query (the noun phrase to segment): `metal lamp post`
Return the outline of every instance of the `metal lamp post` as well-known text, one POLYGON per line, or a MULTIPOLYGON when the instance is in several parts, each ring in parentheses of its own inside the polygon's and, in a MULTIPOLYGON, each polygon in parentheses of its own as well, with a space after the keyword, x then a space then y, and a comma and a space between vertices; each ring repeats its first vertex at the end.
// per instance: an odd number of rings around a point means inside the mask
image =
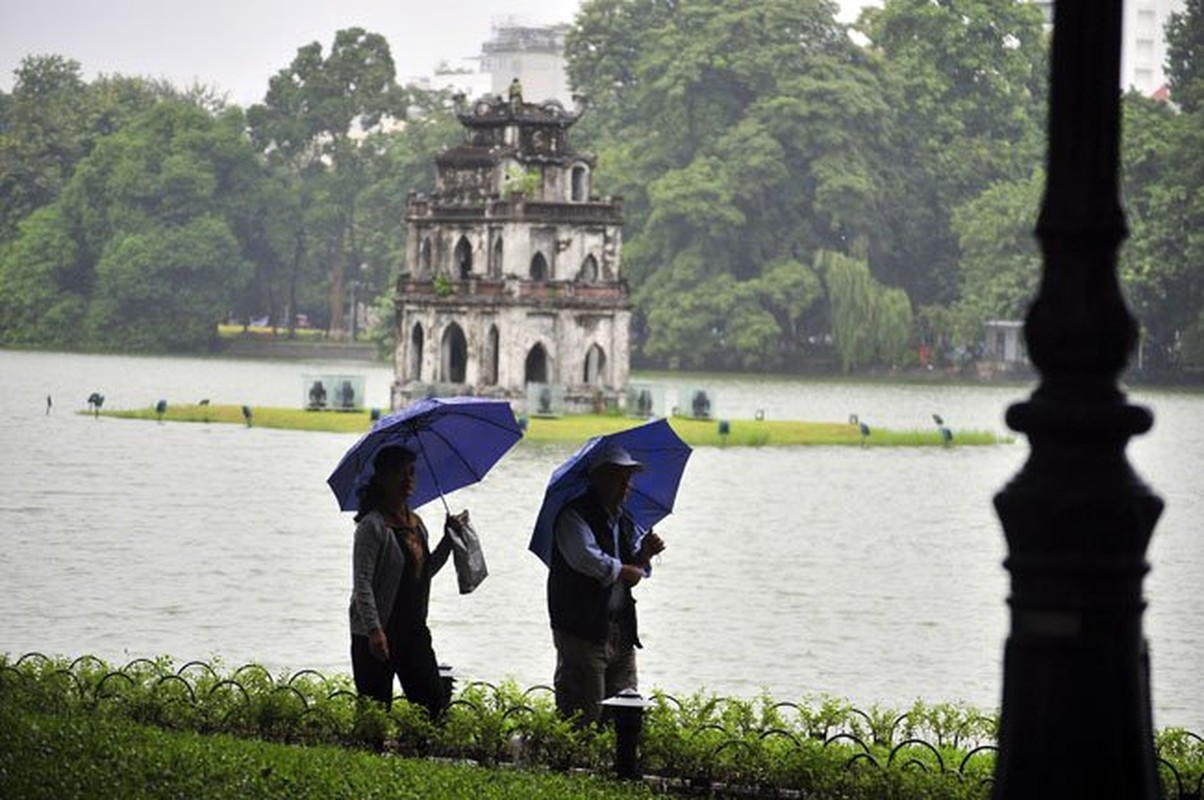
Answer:
POLYGON ((445 664, 439 664, 438 666, 440 681, 444 692, 444 696, 449 699, 453 697, 457 674, 455 670, 451 665, 445 664))
POLYGON ((994 794, 998 800, 1040 800, 1044 798, 1115 798, 1153 800, 1158 796, 1147 650, 1142 631, 1144 554, 1163 504, 1133 471, 1124 452, 1129 438, 1151 428, 1152 414, 1128 403, 1116 383, 1136 343, 1136 325, 1123 300, 1116 271, 1116 251, 1127 233, 1118 193, 1120 113, 1119 76, 1122 0, 1058 0, 1055 10, 1046 191, 1036 231, 1044 254, 1041 288, 1026 318, 1025 337, 1041 382, 1029 400, 1008 408, 1008 425, 1029 437, 1031 452, 1027 463, 994 500, 1009 547, 1011 630, 1006 644, 1000 742, 994 794))
POLYGON ((601 706, 612 710, 616 731, 616 745, 614 767, 617 776, 622 779, 638 779, 640 775, 639 757, 638 752, 642 729, 644 710, 653 703, 643 698, 635 689, 628 688, 620 691, 614 696, 602 701, 601 706))

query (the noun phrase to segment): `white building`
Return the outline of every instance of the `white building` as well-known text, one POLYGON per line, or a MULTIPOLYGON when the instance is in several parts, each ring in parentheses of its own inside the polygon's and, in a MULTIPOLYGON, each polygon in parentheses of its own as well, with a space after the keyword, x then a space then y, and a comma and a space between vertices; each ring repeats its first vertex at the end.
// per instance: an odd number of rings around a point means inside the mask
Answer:
POLYGON ((480 59, 481 71, 491 76, 493 94, 505 97, 512 80, 517 78, 523 87, 525 95, 537 101, 556 100, 567 106, 572 102, 564 55, 565 36, 570 28, 567 24, 547 26, 529 26, 508 21, 495 23, 493 27, 494 37, 483 44, 480 59))
MULTIPOLYGON (((1121 90, 1134 89, 1146 96, 1152 95, 1167 84, 1167 77, 1164 70, 1166 58, 1165 26, 1171 14, 1184 11, 1184 0, 1124 0, 1123 7, 1122 51, 1121 56, 1121 90)), ((1045 13, 1047 25, 1052 25, 1054 0, 1033 0, 1045 13)))
POLYGON ((554 100, 569 108, 574 102, 569 85, 564 54, 565 37, 570 28, 568 24, 544 25, 523 24, 512 18, 494 19, 492 26, 493 37, 481 45, 481 54, 473 59, 478 65, 476 69, 454 68, 445 63, 436 68, 433 75, 408 77, 405 81, 408 85, 429 91, 443 90, 475 98, 490 94, 506 98, 513 79, 517 79, 523 87, 524 95, 538 102, 554 100))

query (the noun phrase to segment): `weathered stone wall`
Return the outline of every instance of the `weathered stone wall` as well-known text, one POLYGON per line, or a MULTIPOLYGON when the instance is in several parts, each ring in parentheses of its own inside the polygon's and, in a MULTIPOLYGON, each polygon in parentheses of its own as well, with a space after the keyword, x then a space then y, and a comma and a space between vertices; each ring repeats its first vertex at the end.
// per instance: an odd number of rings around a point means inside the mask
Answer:
POLYGON ((412 194, 407 204, 407 251, 398 290, 394 406, 427 394, 472 393, 509 397, 521 408, 528 381, 553 385, 568 410, 588 410, 621 397, 629 376, 630 301, 620 268, 622 252, 622 200, 592 198, 593 157, 570 151, 567 129, 577 118, 557 103, 534 104, 484 99, 458 113, 468 132, 463 143, 436 156, 439 179, 432 195, 412 194))
POLYGON ((476 387, 495 385, 506 390, 521 391, 525 389, 527 356, 538 343, 546 353, 546 382, 570 385, 585 383, 585 356, 593 345, 600 347, 605 359, 600 382, 604 387, 621 389, 629 379, 629 343, 630 311, 625 308, 546 308, 517 306, 458 305, 453 301, 437 305, 417 303, 403 307, 399 329, 406 333, 398 339, 395 362, 398 383, 452 383, 447 360, 451 326, 457 326, 464 337, 467 349, 463 383, 476 387), (498 348, 496 381, 490 381, 490 328, 496 328, 498 348), (415 347, 414 326, 422 326, 422 348, 415 347))

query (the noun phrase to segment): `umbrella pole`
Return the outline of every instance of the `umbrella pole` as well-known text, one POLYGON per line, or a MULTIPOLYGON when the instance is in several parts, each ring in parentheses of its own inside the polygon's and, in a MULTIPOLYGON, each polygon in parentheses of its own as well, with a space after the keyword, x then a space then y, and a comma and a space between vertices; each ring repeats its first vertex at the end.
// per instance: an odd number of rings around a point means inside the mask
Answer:
POLYGON ((450 517, 450 510, 443 493, 437 475, 433 469, 425 450, 421 437, 415 436, 424 461, 434 481, 441 500, 444 506, 446 515, 450 517))

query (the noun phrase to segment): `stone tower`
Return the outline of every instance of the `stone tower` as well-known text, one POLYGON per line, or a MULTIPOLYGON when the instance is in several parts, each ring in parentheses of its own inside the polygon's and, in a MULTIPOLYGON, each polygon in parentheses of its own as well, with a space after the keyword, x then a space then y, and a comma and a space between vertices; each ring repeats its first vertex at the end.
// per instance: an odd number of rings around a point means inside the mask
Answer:
POLYGON ((572 151, 568 132, 584 108, 580 102, 570 113, 555 99, 538 104, 525 102, 516 79, 505 98, 490 96, 456 110, 466 134, 461 144, 436 155, 437 185, 431 194, 412 193, 406 202, 407 246, 396 302, 398 328, 392 403, 395 408, 429 394, 475 394, 512 399, 517 409, 533 413, 584 412, 618 405, 629 375, 630 300, 621 272, 621 200, 592 196, 593 156, 572 151))

